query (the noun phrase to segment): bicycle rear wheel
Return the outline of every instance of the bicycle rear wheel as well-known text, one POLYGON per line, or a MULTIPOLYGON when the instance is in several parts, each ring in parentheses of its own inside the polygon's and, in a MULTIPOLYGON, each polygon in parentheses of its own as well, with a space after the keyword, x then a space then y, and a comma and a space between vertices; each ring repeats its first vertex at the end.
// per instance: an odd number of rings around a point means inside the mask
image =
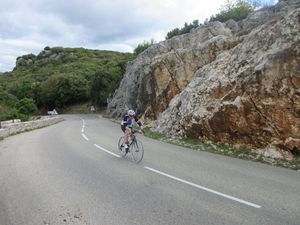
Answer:
POLYGON ((132 160, 136 163, 138 163, 142 161, 144 153, 144 149, 141 141, 137 140, 136 138, 133 143, 130 146, 130 151, 132 156, 132 160))
POLYGON ((122 135, 119 139, 118 144, 118 149, 121 156, 121 157, 125 157, 126 153, 127 155, 125 148, 125 143, 124 138, 122 135))

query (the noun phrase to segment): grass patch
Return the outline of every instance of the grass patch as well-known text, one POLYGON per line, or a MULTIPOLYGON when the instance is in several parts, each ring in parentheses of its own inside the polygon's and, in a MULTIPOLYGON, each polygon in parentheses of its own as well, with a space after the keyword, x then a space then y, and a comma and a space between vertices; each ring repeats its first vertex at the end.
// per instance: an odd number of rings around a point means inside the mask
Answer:
MULTIPOLYGON (((150 127, 146 127, 142 130, 144 130, 144 135, 147 137, 169 143, 195 150, 209 152, 226 156, 228 156, 245 160, 249 160, 263 163, 271 165, 276 166, 287 168, 300 171, 300 157, 295 157, 295 159, 291 160, 277 159, 266 157, 262 155, 257 153, 250 148, 246 146, 241 145, 239 146, 235 146, 227 144, 217 143, 210 142, 206 143, 201 142, 200 140, 187 137, 181 138, 170 138, 158 132, 153 131, 150 127)), ((113 122, 118 123, 121 121, 108 116, 104 114, 103 117, 113 122)), ((138 130, 138 126, 134 129, 138 130)))
POLYGON ((150 128, 145 128, 144 130, 147 137, 184 147, 191 149, 200 151, 204 151, 231 157, 259 162, 271 165, 276 166, 287 168, 300 171, 300 157, 296 157, 295 159, 291 160, 277 159, 266 157, 262 155, 257 153, 250 148, 246 146, 241 145, 239 146, 235 146, 227 144, 215 143, 211 142, 207 143, 204 143, 199 140, 187 137, 183 138, 169 138, 162 134, 157 132, 152 131, 150 128))
POLYGON ((150 128, 147 127, 143 129, 144 131, 144 135, 148 137, 153 139, 160 140, 164 137, 164 135, 160 133, 152 131, 150 128))

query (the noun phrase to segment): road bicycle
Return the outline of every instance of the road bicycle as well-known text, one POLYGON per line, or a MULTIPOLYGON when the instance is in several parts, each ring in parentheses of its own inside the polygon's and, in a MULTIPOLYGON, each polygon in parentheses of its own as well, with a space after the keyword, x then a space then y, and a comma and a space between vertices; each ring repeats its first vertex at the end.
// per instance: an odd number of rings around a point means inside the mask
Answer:
POLYGON ((124 136, 122 136, 119 138, 118 145, 118 149, 120 154, 122 158, 125 158, 127 154, 130 154, 131 156, 132 161, 133 161, 136 163, 138 163, 142 161, 144 154, 144 149, 141 141, 138 140, 135 134, 138 131, 132 131, 132 133, 128 141, 129 141, 128 146, 128 151, 126 151, 125 147, 125 143, 124 136))

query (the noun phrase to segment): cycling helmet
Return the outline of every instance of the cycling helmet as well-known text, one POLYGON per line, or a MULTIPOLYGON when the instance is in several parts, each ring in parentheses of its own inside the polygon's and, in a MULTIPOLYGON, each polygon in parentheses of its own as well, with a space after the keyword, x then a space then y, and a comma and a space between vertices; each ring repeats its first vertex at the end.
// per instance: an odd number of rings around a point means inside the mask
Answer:
POLYGON ((136 116, 134 115, 136 114, 134 110, 128 110, 128 115, 132 116, 136 116))

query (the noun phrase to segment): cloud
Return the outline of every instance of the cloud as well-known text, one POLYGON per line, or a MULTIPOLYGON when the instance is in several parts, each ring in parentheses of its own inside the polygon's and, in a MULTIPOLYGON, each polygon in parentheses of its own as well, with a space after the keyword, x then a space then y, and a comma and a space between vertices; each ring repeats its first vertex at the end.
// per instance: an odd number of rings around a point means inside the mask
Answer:
POLYGON ((37 54, 46 46, 80 47, 96 49, 114 50, 126 52, 131 51, 140 43, 144 40, 148 41, 153 38, 157 41, 163 40, 167 33, 169 31, 176 27, 182 27, 185 22, 191 22, 196 19, 201 22, 212 15, 216 13, 218 9, 226 0, 197 1, 191 0, 117 0, 67 0, 63 1, 59 0, 0 0, 0 72, 10 70, 14 67, 16 58, 24 54, 32 53, 37 54))

